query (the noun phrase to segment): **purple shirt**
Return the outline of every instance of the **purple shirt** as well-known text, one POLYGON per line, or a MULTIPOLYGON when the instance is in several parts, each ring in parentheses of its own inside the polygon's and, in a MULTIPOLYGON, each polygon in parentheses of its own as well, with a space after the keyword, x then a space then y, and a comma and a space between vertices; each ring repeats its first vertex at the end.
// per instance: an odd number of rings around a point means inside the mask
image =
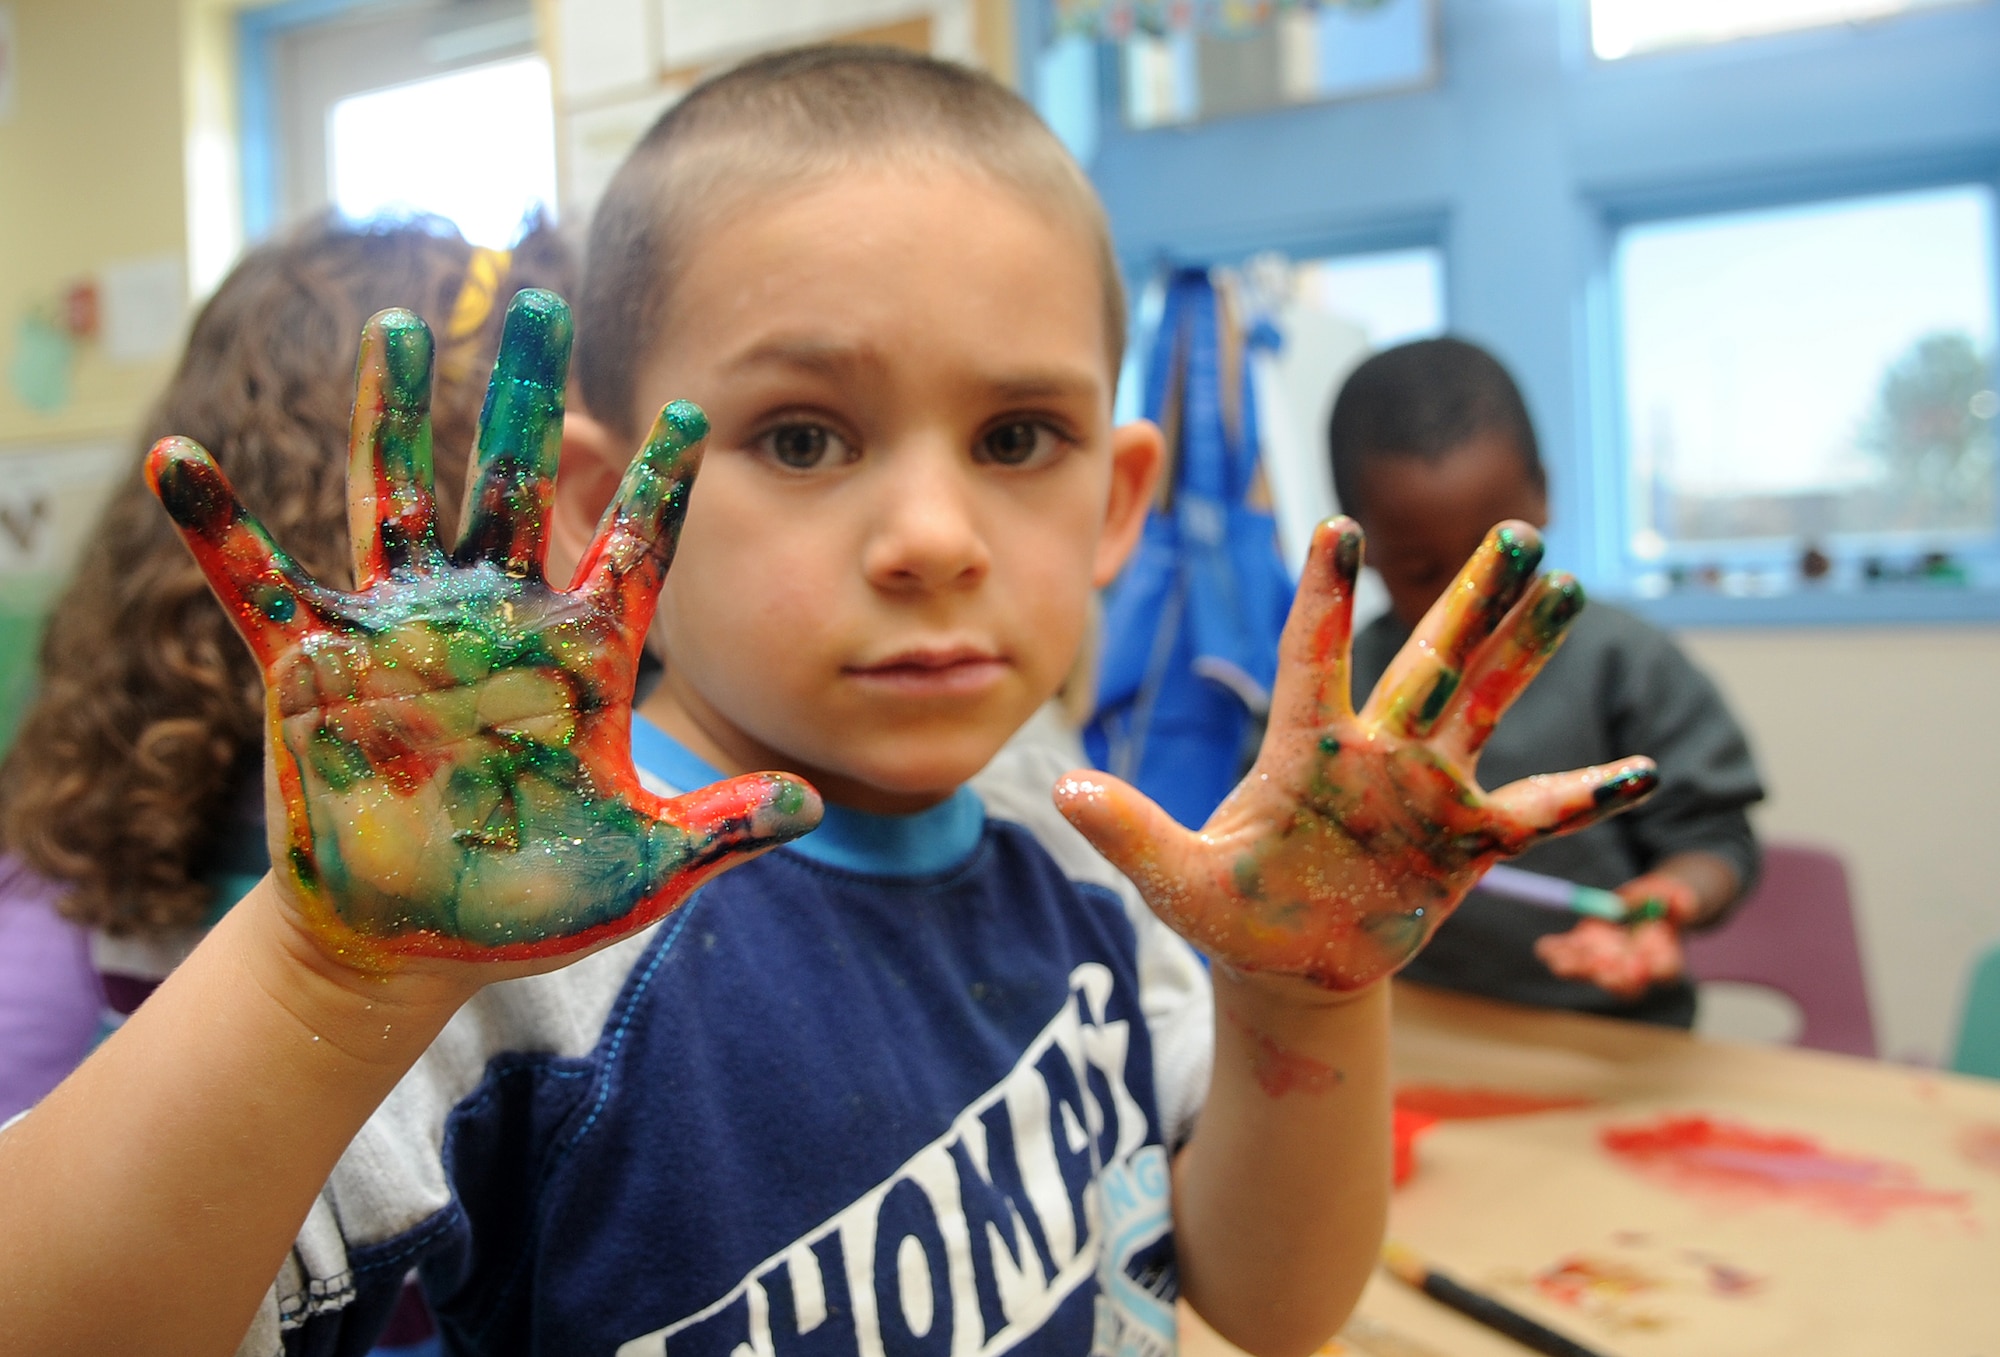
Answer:
POLYGON ((87 931, 59 916, 55 907, 63 891, 11 855, 0 855, 0 1122, 33 1105, 72 1070, 90 1050, 97 1033, 102 996, 90 959, 87 931))

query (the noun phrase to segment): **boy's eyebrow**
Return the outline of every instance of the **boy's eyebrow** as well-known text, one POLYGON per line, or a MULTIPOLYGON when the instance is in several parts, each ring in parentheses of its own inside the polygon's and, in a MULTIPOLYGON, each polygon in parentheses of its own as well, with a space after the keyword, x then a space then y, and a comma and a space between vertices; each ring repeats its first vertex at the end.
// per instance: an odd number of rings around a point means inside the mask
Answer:
POLYGON ((1017 401, 1056 398, 1094 399, 1103 385, 1092 373, 1063 369, 1050 369, 1037 372, 1028 372, 998 379, 990 384, 994 394, 1004 400, 1017 401))
MULTIPOLYGON (((874 345, 856 345, 834 340, 792 338, 768 340, 755 345, 728 362, 727 369, 740 370, 769 366, 801 370, 832 380, 850 377, 862 370, 886 368, 889 359, 874 345)), ((1094 371, 1058 366, 1023 370, 998 376, 976 378, 998 399, 1010 401, 1062 398, 1093 399, 1101 389, 1101 382, 1094 371)))
POLYGON ((773 366, 801 369, 830 378, 845 376, 860 368, 878 368, 884 365, 883 355, 871 346, 858 346, 835 341, 808 339, 774 339, 759 343, 730 361, 728 367, 734 369, 773 366))

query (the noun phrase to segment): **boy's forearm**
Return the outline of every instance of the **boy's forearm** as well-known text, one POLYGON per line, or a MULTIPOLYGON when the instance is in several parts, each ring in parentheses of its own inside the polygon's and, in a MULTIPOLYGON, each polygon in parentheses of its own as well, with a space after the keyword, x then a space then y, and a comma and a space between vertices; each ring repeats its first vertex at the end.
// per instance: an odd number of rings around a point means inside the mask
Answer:
POLYGON ((1351 997, 1331 995, 1300 982, 1233 977, 1218 967, 1215 976, 1217 1053, 1211 1092, 1193 1139, 1176 1162, 1174 1201, 1176 1245, 1187 1302, 1217 1331, 1257 1357, 1289 1357, 1315 1350, 1344 1322, 1375 1263, 1386 1216, 1390 1182, 1390 1120, 1387 1060, 1389 999, 1386 981, 1351 997))
POLYGON ((382 979, 340 974, 283 915, 268 879, 253 890, 102 1048, 0 1141, 0 1354, 233 1353, 323 1182, 357 1130, 469 995, 462 983, 413 973, 382 979))

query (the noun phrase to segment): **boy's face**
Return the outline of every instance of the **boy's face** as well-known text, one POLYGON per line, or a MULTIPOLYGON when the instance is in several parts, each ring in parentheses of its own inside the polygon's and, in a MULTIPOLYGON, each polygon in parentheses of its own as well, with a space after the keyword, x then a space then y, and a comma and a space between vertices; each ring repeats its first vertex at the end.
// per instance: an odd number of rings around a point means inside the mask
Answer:
POLYGON ((671 299, 669 332, 639 372, 641 422, 673 397, 697 401, 712 420, 707 452, 656 621, 668 672, 645 712, 726 770, 776 768, 805 774, 833 801, 880 811, 912 810, 942 799, 981 767, 1063 680, 1087 625, 1093 591, 1113 577, 1139 532, 1161 456, 1152 426, 1110 427, 1112 389, 1095 256, 1079 233, 974 172, 884 168, 844 172, 809 190, 731 211, 692 241, 671 299))
POLYGON ((1503 434, 1481 432, 1432 462, 1419 457, 1376 457, 1363 460, 1354 479, 1357 504, 1350 511, 1365 530, 1367 561, 1382 575, 1396 619, 1412 629, 1477 548, 1492 525, 1507 519, 1521 519, 1542 528, 1547 522, 1546 493, 1528 473, 1524 459, 1512 439, 1503 434))

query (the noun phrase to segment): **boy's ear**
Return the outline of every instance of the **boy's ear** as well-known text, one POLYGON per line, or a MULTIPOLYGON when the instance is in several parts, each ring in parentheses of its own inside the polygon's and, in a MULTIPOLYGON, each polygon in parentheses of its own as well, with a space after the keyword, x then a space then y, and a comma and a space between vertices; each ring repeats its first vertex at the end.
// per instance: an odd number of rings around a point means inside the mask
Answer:
POLYGON ((571 409, 564 416, 560 465, 550 529, 546 577, 553 583, 567 588, 581 559, 594 537, 600 521, 615 495, 631 455, 623 441, 608 428, 584 412, 571 409))
POLYGON ((1105 588, 1117 575, 1140 537, 1164 464, 1164 440, 1160 428, 1149 420, 1137 420, 1116 427, 1111 436, 1112 474, 1104 527, 1099 539, 1093 573, 1094 587, 1105 588))

